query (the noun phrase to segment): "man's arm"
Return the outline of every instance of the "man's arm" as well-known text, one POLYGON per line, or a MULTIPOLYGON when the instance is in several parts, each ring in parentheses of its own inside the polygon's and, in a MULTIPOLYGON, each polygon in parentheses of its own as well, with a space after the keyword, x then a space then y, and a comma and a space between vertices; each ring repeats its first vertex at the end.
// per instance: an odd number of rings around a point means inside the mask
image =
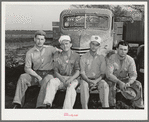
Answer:
POLYGON ((120 80, 113 74, 114 68, 113 62, 111 61, 109 61, 108 65, 107 63, 106 76, 109 80, 118 84, 121 90, 124 90, 125 86, 125 83, 124 83, 120 80))
POLYGON ((68 84, 77 78, 80 74, 80 56, 78 55, 76 55, 76 59, 74 64, 74 68, 75 72, 74 75, 69 78, 66 83, 68 84))
POLYGON ((52 54, 55 54, 57 52, 62 52, 62 50, 57 48, 57 47, 50 46, 52 47, 50 47, 52 50, 52 54))
POLYGON ((101 75, 94 81, 97 83, 101 81, 105 76, 106 70, 106 62, 104 56, 100 56, 100 59, 99 59, 101 62, 100 68, 101 74, 100 72, 101 75))
POLYGON ((57 77, 60 81, 64 83, 65 81, 65 80, 62 75, 59 74, 59 69, 58 71, 59 65, 59 59, 58 61, 59 53, 57 51, 54 55, 53 60, 54 58, 54 73, 55 77, 57 77))
POLYGON ((68 84, 74 80, 79 76, 80 72, 79 70, 76 70, 75 74, 68 79, 66 83, 68 84))
POLYGON ((106 73, 106 77, 113 82, 118 83, 120 81, 113 73, 114 69, 114 65, 113 65, 112 61, 109 61, 108 65, 107 63, 106 73))
POLYGON ((91 81, 93 80, 91 80, 86 76, 85 69, 85 59, 82 57, 81 56, 80 63, 80 72, 82 79, 88 83, 89 84, 93 84, 93 85, 95 84, 91 81))
POLYGON ((134 60, 132 60, 129 67, 128 71, 129 75, 129 82, 127 83, 132 84, 133 84, 137 77, 136 65, 135 64, 134 60))
POLYGON ((35 77, 40 81, 43 79, 31 68, 32 66, 32 62, 31 53, 27 53, 26 55, 25 62, 25 67, 24 68, 25 72, 35 77))

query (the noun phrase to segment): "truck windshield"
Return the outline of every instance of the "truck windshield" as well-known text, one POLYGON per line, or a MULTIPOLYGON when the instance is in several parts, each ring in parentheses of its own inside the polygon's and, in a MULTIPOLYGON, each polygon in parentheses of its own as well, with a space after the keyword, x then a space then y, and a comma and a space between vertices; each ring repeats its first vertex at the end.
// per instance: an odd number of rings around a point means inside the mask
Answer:
POLYGON ((91 15, 74 15, 70 16, 65 16, 63 20, 63 27, 66 28, 70 29, 73 28, 71 29, 76 28, 87 28, 102 29, 107 29, 108 27, 108 20, 109 20, 107 16, 103 16, 91 15))

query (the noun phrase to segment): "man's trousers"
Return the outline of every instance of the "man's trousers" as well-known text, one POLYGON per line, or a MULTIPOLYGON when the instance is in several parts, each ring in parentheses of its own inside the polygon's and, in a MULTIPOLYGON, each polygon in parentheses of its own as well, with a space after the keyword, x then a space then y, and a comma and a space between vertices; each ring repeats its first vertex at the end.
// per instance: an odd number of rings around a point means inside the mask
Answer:
MULTIPOLYGON (((102 107, 109 107, 109 103, 108 99, 109 93, 109 87, 107 83, 103 80, 102 80, 98 83, 97 88, 99 92, 99 97, 101 101, 102 105, 102 107)), ((81 100, 82 108, 84 109, 88 109, 89 94, 89 89, 90 91, 88 83, 86 81, 82 80, 81 79, 80 92, 81 96, 81 100)))
MULTIPOLYGON (((109 85, 109 105, 111 106, 115 106, 116 104, 116 83, 113 82, 107 79, 106 78, 106 81, 109 85)), ((134 103, 131 105, 138 107, 138 108, 142 108, 144 106, 143 102, 142 91, 142 86, 140 82, 136 80, 135 82, 134 80, 134 83, 130 85, 132 88, 136 89, 136 88, 140 90, 141 94, 140 98, 138 100, 132 101, 134 103)), ((126 83, 129 81, 127 80, 121 80, 125 83, 126 83)))
POLYGON ((53 78, 53 76, 49 74, 53 74, 53 70, 47 70, 49 71, 43 70, 45 71, 41 70, 40 71, 38 70, 35 72, 43 78, 43 79, 40 85, 36 78, 26 73, 22 74, 19 79, 17 83, 17 85, 15 95, 13 102, 13 103, 17 103, 21 105, 21 108, 24 104, 25 100, 25 93, 28 87, 35 85, 36 85, 40 86, 40 90, 37 100, 36 107, 40 107, 44 106, 43 103, 44 98, 45 96, 46 86, 48 81, 53 78))
MULTIPOLYGON (((76 99, 76 92, 75 88, 76 88, 78 84, 78 80, 75 79, 75 80, 71 82, 70 86, 69 86, 66 88, 65 87, 63 83, 57 78, 54 78, 49 81, 51 82, 48 82, 46 90, 46 96, 45 94, 44 104, 49 104, 50 102, 51 106, 55 97, 55 95, 57 91, 58 90, 62 89, 66 89, 66 90, 65 101, 64 99, 63 109, 73 109, 74 104, 76 99)), ((69 78, 68 76, 66 79, 69 78)))

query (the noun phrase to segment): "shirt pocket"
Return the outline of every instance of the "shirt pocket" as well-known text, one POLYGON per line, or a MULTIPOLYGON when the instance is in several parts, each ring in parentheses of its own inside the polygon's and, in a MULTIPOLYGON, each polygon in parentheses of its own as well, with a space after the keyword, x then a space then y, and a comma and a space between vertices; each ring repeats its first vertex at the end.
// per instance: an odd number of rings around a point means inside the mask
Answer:
POLYGON ((70 67, 73 68, 74 66, 74 61, 72 60, 70 60, 70 67))
POLYGON ((90 69, 91 67, 91 61, 89 60, 87 60, 86 63, 87 68, 90 69))
POLYGON ((121 70, 119 74, 120 76, 120 77, 124 78, 128 77, 128 70, 125 66, 125 68, 121 70))
POLYGON ((114 69, 115 72, 119 70, 119 65, 115 62, 113 63, 114 69))
POLYGON ((41 58, 33 58, 32 61, 33 59, 33 64, 37 64, 40 63, 38 64, 42 63, 42 62, 41 58))

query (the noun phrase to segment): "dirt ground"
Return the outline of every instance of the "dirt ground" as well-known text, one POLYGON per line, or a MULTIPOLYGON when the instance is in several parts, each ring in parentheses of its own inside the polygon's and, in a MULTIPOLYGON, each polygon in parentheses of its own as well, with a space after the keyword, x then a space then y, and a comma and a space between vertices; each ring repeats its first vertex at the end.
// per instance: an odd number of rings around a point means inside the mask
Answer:
MULTIPOLYGON (((6 109, 10 109, 13 107, 12 103, 15 92, 17 81, 19 77, 23 72, 24 74, 24 61, 26 52, 34 45, 33 38, 30 38, 31 34, 30 34, 28 38, 25 38, 25 36, 19 37, 19 39, 15 32, 15 36, 11 36, 14 38, 11 38, 7 36, 6 35, 5 46, 5 70, 5 107, 6 109)), ((40 88, 36 86, 31 86, 26 92, 26 100, 25 104, 23 108, 27 108, 26 109, 30 108, 35 109, 36 102, 39 91, 40 88)), ((119 109, 135 109, 131 106, 131 102, 127 100, 119 93, 117 95, 117 103, 116 108, 119 109)), ((98 94, 91 94, 89 102, 89 109, 101 109, 101 105, 98 94)), ((61 109, 62 107, 65 95, 65 92, 57 92, 56 97, 53 104, 53 109, 61 109)), ((79 92, 77 95, 76 103, 75 101, 74 109, 81 109, 80 96, 79 92)), ((53 41, 51 38, 47 38, 46 44, 48 44, 59 47, 58 42, 53 41)), ((138 74, 138 80, 141 81, 142 85, 144 85, 144 78, 144 74, 138 74)), ((134 53, 130 55, 134 56, 136 52, 136 49, 134 49, 134 53)), ((143 87, 143 95, 144 93, 144 86, 143 87)), ((11 33, 9 33, 9 36, 10 36, 11 33)))

